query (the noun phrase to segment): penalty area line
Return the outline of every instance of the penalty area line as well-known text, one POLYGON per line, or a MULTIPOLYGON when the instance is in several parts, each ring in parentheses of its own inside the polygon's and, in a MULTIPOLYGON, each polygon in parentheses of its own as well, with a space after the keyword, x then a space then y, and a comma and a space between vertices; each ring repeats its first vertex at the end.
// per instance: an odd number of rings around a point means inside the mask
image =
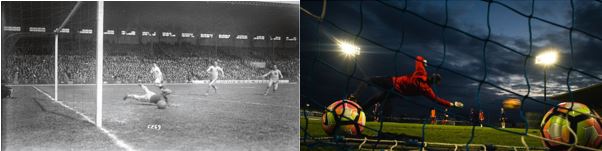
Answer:
MULTIPOLYGON (((116 145, 128 151, 135 151, 135 149, 129 145, 124 142, 124 141, 120 139, 114 134, 110 132, 106 129, 102 127, 96 126, 99 130, 100 130, 106 135, 111 138, 116 145)), ((84 118, 87 122, 95 124, 95 123, 91 118, 80 112, 65 104, 61 101, 59 101, 54 98, 44 91, 40 89, 35 86, 31 86, 39 92, 43 94, 49 98, 53 101, 66 108, 74 112, 84 118)))

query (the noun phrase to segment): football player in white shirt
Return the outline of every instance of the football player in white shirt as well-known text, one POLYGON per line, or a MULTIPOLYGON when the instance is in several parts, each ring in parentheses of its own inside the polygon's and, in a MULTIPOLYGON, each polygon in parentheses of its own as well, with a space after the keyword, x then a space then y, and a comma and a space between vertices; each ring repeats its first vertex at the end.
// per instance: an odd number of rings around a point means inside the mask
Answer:
POLYGON ((222 68, 218 66, 218 62, 216 61, 205 71, 209 73, 210 73, 210 77, 209 88, 206 92, 205 95, 209 95, 209 93, 212 87, 214 89, 215 93, 217 93, 217 89, 215 85, 215 83, 217 80, 219 76, 219 73, 220 71, 223 76, 224 74, 223 70, 222 68))
POLYGON ((264 77, 269 76, 269 81, 268 86, 264 95, 268 95, 270 89, 273 87, 273 91, 275 92, 278 88, 279 79, 282 78, 283 78, 283 76, 281 72, 277 67, 276 65, 273 65, 273 69, 271 70, 267 73, 261 76, 262 78, 266 78, 264 77))
POLYGON ((159 87, 161 88, 162 87, 163 79, 163 75, 160 69, 156 63, 153 63, 153 67, 151 69, 151 71, 150 71, 153 76, 154 80, 154 84, 159 87))

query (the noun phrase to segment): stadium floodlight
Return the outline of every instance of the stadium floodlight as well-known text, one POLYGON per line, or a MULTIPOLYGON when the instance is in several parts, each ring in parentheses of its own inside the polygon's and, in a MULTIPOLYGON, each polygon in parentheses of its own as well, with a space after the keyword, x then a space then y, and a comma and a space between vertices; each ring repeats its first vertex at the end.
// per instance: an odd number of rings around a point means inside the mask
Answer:
POLYGON ((360 48, 357 46, 349 42, 343 41, 336 40, 341 52, 344 52, 342 53, 346 55, 344 56, 356 56, 360 54, 360 48))
MULTIPOLYGON (((544 102, 548 101, 547 100, 547 69, 549 65, 555 64, 558 58, 558 54, 556 50, 550 50, 536 56, 535 60, 535 64, 540 64, 544 66, 544 102)), ((547 110, 547 108, 544 108, 544 110, 547 110)))
POLYGON ((543 53, 542 53, 536 56, 535 60, 535 64, 543 64, 545 66, 555 64, 557 60, 558 56, 557 51, 548 51, 543 53))

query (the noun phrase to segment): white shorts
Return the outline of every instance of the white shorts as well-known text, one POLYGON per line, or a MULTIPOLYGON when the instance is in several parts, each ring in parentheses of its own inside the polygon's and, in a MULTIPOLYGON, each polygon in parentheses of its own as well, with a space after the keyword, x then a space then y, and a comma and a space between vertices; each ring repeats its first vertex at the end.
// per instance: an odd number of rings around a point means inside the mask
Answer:
POLYGON ((218 76, 212 76, 209 82, 210 83, 214 83, 218 78, 218 76))
POLYGON ((274 85, 278 85, 279 81, 278 79, 270 79, 269 84, 267 85, 271 86, 274 85))

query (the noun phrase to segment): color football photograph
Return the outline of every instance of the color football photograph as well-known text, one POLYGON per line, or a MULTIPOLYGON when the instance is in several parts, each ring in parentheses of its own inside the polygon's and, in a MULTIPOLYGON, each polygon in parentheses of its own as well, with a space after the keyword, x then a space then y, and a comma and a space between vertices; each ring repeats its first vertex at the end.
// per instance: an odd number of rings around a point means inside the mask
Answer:
POLYGON ((440 0, 419 1, 411 0, 388 1, 384 0, 368 1, 300 1, 300 70, 301 77, 299 137, 302 150, 602 150, 602 133, 600 112, 602 108, 602 5, 601 0, 494 0, 472 1, 440 0))
POLYGON ((221 1, 188 1, 182 2, 148 1, 2 1, 2 30, 1 73, 2 77, 1 128, 1 150, 42 150, 127 151, 168 150, 172 151, 205 150, 299 150, 298 128, 299 68, 298 44, 299 40, 299 2, 221 1))

